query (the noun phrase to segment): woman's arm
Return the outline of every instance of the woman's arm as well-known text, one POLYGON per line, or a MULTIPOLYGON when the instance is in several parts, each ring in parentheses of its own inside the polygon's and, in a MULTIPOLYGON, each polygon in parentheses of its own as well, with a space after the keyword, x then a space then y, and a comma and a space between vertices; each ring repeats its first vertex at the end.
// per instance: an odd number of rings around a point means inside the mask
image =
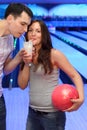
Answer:
POLYGON ((71 109, 67 110, 70 111, 77 110, 82 104, 84 101, 84 87, 83 82, 81 77, 77 71, 75 69, 70 63, 64 54, 59 51, 55 50, 53 52, 54 63, 55 61, 56 66, 66 73, 71 79, 73 82, 79 94, 79 99, 73 100, 71 101, 75 103, 74 104, 71 109))
POLYGON ((25 89, 27 87, 29 80, 29 66, 25 64, 24 65, 22 69, 21 70, 21 66, 20 64, 20 68, 18 76, 18 84, 21 89, 25 89))
POLYGON ((32 59, 30 54, 29 53, 28 54, 26 50, 22 49, 21 52, 22 57, 23 61, 20 66, 20 68, 18 76, 18 84, 21 89, 25 89, 27 87, 29 80, 29 70, 30 72, 29 62, 30 64, 32 59))

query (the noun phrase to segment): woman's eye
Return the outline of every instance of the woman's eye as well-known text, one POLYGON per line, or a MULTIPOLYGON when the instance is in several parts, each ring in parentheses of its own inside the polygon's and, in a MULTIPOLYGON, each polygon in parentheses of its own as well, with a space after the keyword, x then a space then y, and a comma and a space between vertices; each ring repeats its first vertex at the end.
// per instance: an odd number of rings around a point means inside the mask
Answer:
POLYGON ((27 30, 30 32, 32 32, 32 30, 27 30))
POLYGON ((42 31, 38 30, 36 31, 40 33, 42 31))

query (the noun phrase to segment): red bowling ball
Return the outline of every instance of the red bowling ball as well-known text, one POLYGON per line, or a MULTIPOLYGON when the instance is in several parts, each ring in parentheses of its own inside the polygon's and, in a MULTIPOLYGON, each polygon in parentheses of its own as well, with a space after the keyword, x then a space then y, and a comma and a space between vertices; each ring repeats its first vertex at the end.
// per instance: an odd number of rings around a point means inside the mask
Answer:
POLYGON ((62 111, 67 109, 71 107, 73 104, 71 101, 71 99, 77 99, 79 96, 78 92, 74 86, 67 84, 61 84, 63 85, 59 85, 53 90, 52 95, 52 100, 54 107, 58 108, 57 109, 62 111))

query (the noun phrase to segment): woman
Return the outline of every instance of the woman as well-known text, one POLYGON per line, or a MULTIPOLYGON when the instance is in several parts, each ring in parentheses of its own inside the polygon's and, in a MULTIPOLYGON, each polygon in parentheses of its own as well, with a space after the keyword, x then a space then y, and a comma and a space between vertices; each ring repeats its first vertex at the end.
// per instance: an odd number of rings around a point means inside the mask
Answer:
POLYGON ((21 67, 18 78, 18 83, 21 89, 22 88, 23 89, 27 87, 29 81, 30 85, 29 84, 30 88, 29 94, 30 98, 29 109, 29 114, 28 114, 26 130, 64 130, 65 128, 65 123, 66 119, 65 115, 65 111, 62 111, 57 110, 53 105, 51 99, 52 92, 56 85, 57 86, 58 85, 59 73, 59 69, 63 70, 71 79, 76 87, 79 94, 79 99, 72 100, 73 104, 74 105, 70 108, 66 110, 68 112, 77 110, 82 104, 84 100, 84 95, 83 84, 82 80, 80 76, 77 72, 69 62, 67 58, 60 51, 53 48, 52 45, 50 34, 47 27, 43 21, 37 20, 33 20, 29 26, 28 31, 26 35, 26 40, 31 40, 33 44, 34 48, 34 50, 32 60, 32 67, 28 66, 29 60, 31 63, 31 59, 28 53, 24 51, 22 51, 22 52, 24 64, 21 65, 21 67))

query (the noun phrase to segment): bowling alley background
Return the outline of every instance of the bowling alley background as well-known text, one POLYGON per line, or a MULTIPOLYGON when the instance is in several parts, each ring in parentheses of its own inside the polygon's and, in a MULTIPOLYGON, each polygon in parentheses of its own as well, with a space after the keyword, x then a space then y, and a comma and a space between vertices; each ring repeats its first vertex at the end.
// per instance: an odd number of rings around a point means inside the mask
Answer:
MULTIPOLYGON (((84 83, 85 95, 85 102, 81 108, 77 111, 72 113, 65 113, 67 114, 67 118, 66 129, 64 130, 86 130, 87 128, 87 115, 86 117, 87 109, 87 59, 87 0, 21 0, 21 4, 22 3, 27 4, 27 5, 33 12, 35 20, 36 19, 41 19, 45 22, 48 27, 52 39, 52 43, 54 47, 55 48, 61 50, 67 57, 76 70, 78 71, 82 78, 84 83)), ((17 83, 17 79, 19 67, 19 65, 12 73, 7 76, 4 76, 3 79, 4 94, 6 99, 7 111, 7 130, 25 130, 26 119, 27 115, 28 101, 29 103, 28 94, 29 88, 27 88, 23 91, 19 89, 19 87, 17 83)), ((20 2, 19 0, 0 0, 0 19, 4 18, 4 16, 5 10, 9 3, 14 2, 20 2)), ((19 39, 14 38, 14 43, 15 49, 13 53, 13 58, 21 48, 23 48, 24 37, 22 35, 19 39)), ((66 74, 60 70, 60 84, 64 83, 73 84, 72 82, 66 74)))

